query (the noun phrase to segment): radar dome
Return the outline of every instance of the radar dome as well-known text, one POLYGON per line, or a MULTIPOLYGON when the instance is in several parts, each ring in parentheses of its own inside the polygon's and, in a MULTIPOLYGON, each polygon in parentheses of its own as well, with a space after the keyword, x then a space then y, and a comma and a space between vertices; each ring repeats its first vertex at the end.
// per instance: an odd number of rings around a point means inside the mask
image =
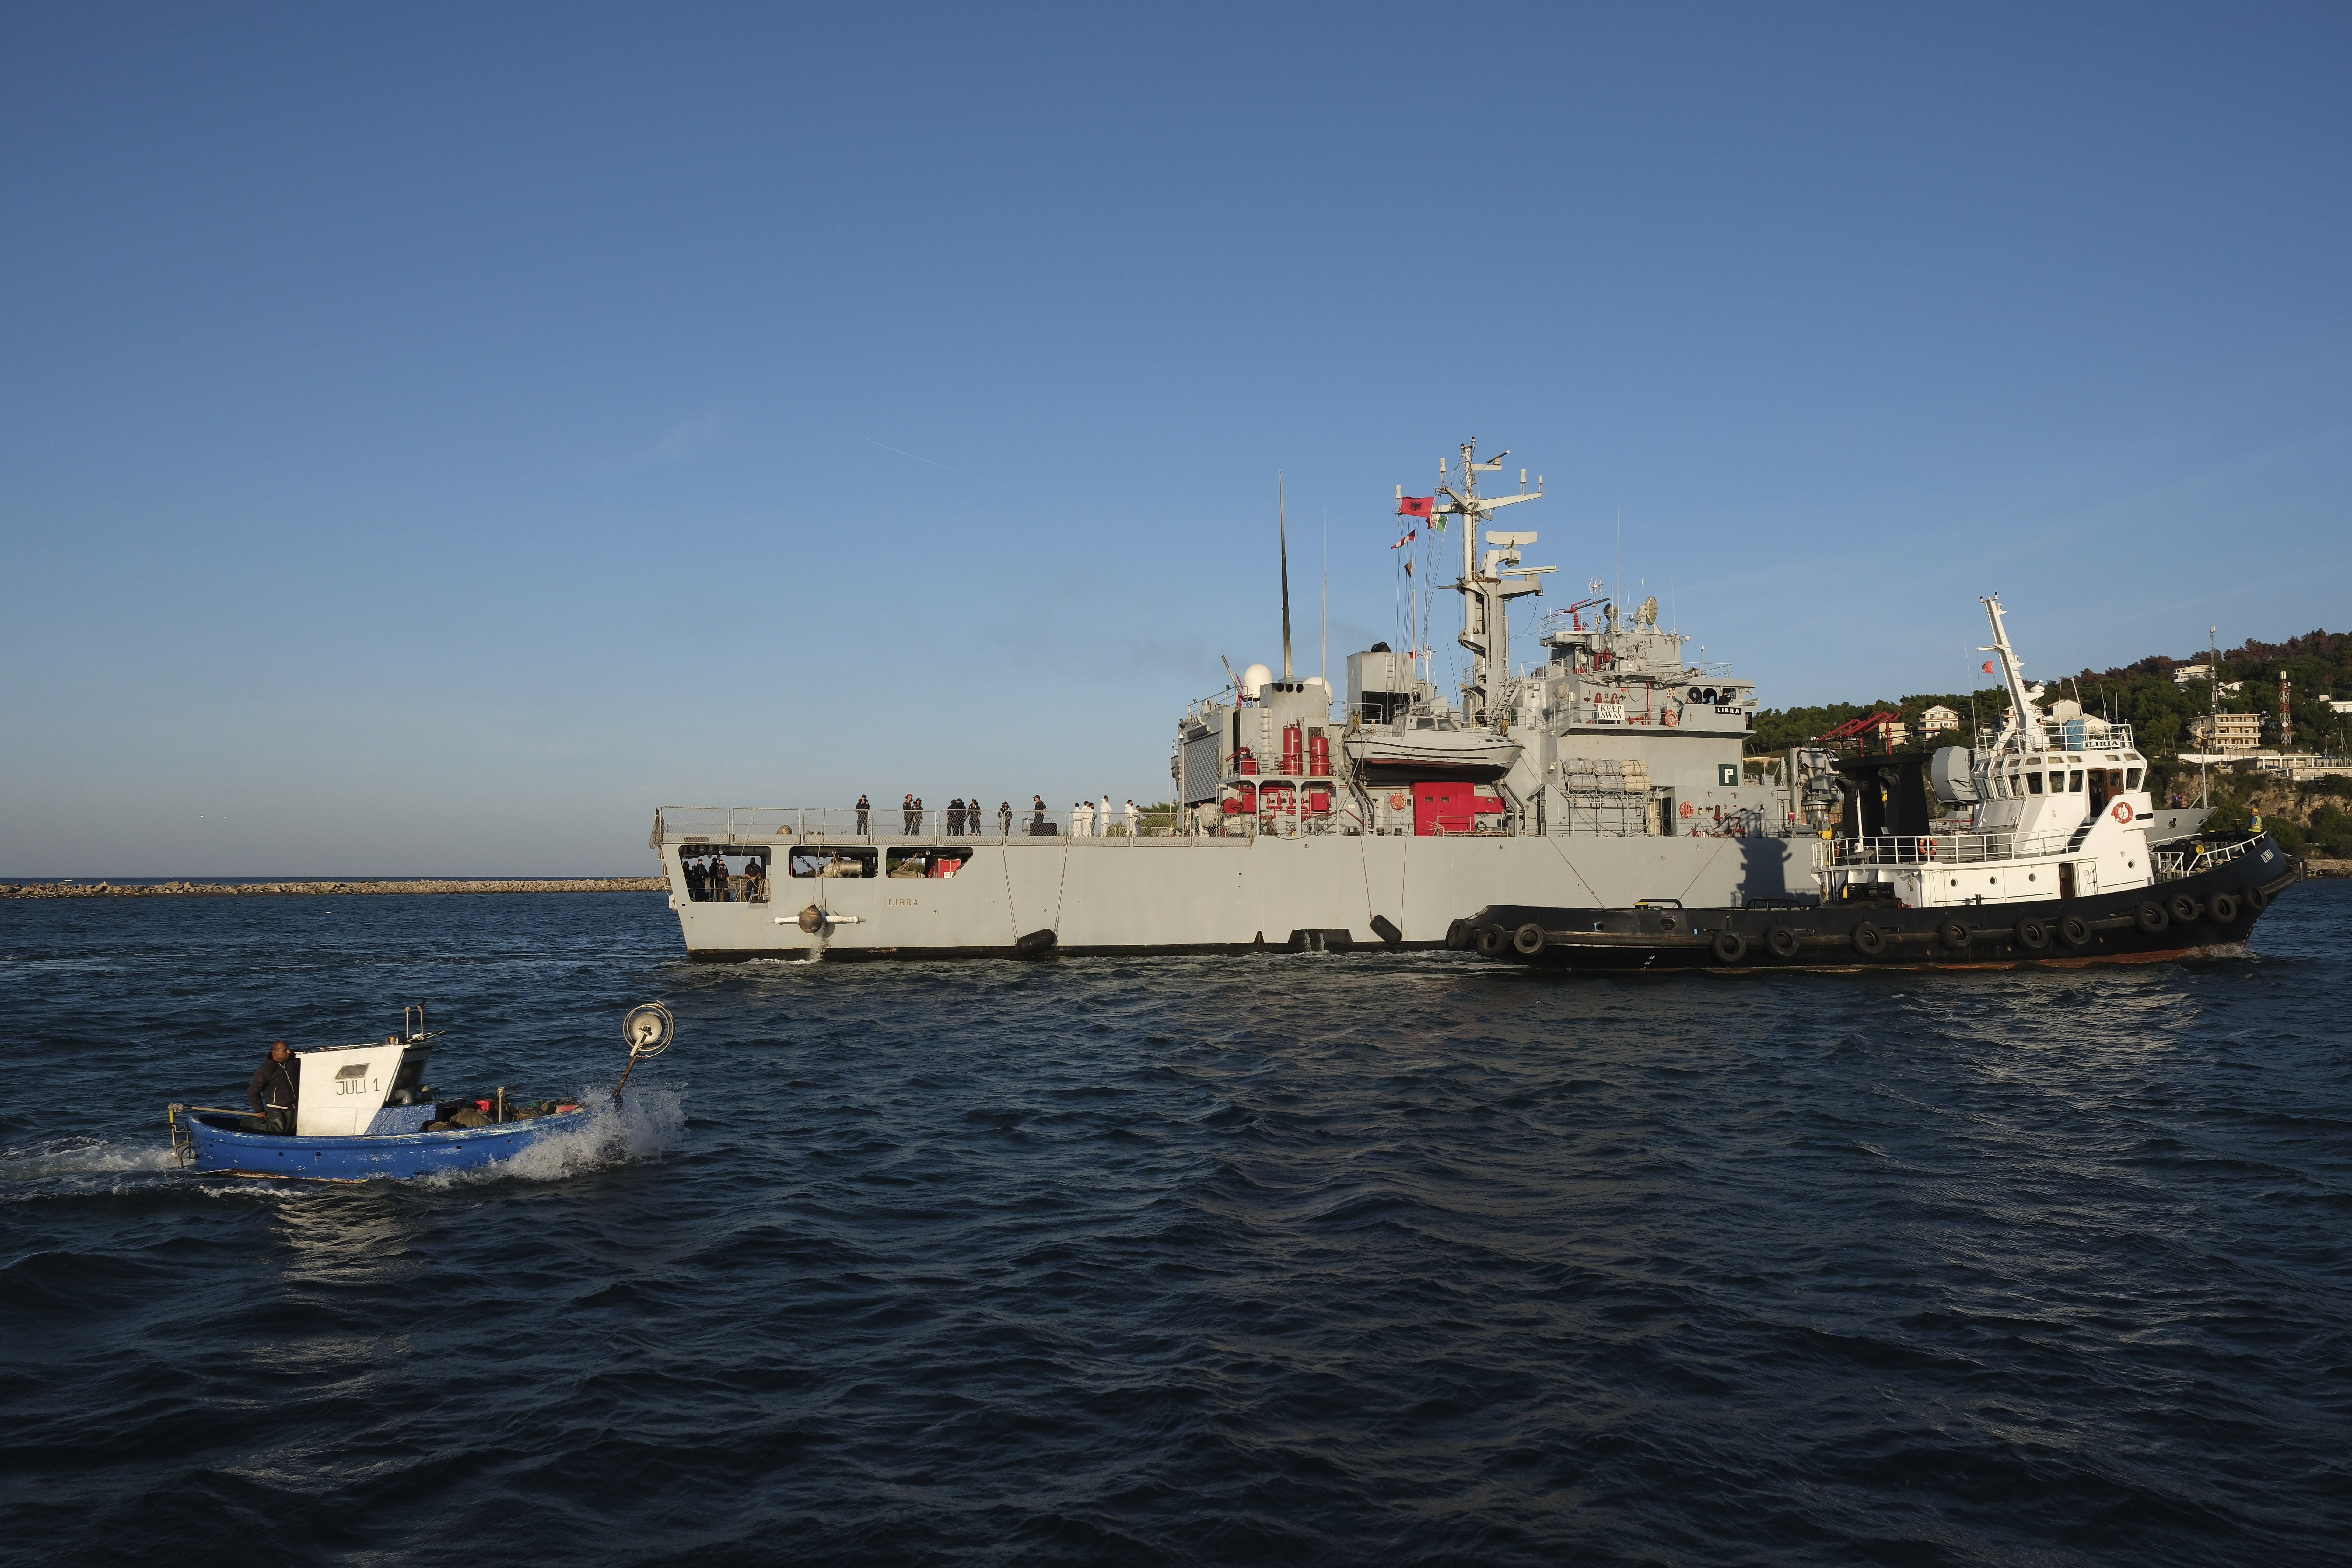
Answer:
POLYGON ((1264 687, 1272 681, 1273 676, 1269 667, 1262 663, 1253 663, 1245 668, 1242 676, 1242 687, 1244 693, 1254 699, 1260 697, 1264 687))

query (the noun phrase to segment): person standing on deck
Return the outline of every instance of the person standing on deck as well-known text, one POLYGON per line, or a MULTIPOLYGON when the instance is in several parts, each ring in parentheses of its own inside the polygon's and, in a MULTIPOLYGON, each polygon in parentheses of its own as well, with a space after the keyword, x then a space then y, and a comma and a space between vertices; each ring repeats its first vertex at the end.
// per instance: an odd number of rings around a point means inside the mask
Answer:
POLYGON ((902 834, 911 836, 914 831, 915 800, 913 796, 909 791, 902 798, 902 834))
POLYGON ((1001 801, 998 810, 999 837, 1010 838, 1010 827, 1013 813, 1008 801, 1001 801))
POLYGON ((709 900, 721 902, 733 901, 727 864, 723 856, 715 855, 710 858, 709 889, 709 900))
POLYGON ((856 805, 856 832, 861 836, 869 836, 869 818, 870 804, 866 795, 862 793, 856 805))
POLYGON ((243 1131, 278 1135, 293 1135, 299 1092, 299 1070, 295 1068, 289 1047, 282 1040, 272 1043, 266 1061, 253 1073, 248 1085, 248 1100, 256 1114, 240 1122, 243 1131))
POLYGON ((1041 795, 1033 795, 1033 821, 1032 826, 1033 837, 1041 834, 1045 824, 1046 809, 1041 795))
POLYGON ((1140 811, 1130 796, 1126 801, 1124 806, 1124 815, 1126 833, 1129 837, 1132 838, 1139 836, 1139 824, 1140 811))
POLYGON ((1101 836, 1108 837, 1112 817, 1112 806, 1107 792, 1098 802, 1097 830, 1101 836))

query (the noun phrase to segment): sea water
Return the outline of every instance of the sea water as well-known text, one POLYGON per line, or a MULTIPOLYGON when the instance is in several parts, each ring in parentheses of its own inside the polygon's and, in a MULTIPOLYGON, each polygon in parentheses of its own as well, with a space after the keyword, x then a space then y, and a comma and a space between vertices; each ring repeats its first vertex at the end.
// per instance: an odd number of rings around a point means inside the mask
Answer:
POLYGON ((2352 1537, 2352 883, 2309 883, 2281 898, 2241 957, 2078 973, 1573 980, 1434 952, 851 965, 691 965, 657 894, 175 899, 0 903, 0 1007, 10 1092, 0 1113, 0 1528, 17 1560, 594 1562, 2334 1563, 2352 1537), (447 1036, 431 1073, 439 1089, 581 1095, 599 1109, 512 1167, 412 1184, 300 1184, 181 1174, 169 1155, 164 1103, 236 1104, 270 1038, 309 1047, 382 1036, 420 998, 447 1036), (658 998, 677 1012, 678 1042, 611 1105, 625 1008, 658 998))

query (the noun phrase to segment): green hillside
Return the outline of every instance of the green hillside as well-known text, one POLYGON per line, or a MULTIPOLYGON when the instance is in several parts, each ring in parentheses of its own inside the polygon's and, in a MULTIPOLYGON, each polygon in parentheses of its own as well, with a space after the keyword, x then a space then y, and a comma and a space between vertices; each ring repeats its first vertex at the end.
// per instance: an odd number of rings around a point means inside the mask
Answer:
MULTIPOLYGON (((2283 668, 2290 678, 2296 748, 2352 753, 2352 716, 2337 716, 2325 700, 2352 697, 2352 634, 2313 631, 2278 644, 2252 640, 2221 654, 2221 684, 2243 683, 2240 691, 2220 697, 2221 710, 2263 714, 2264 745, 2277 744, 2278 678, 2283 668)), ((2141 749, 2153 759, 2169 758, 2187 745, 2189 720, 2207 712, 2210 694, 2204 679, 2178 684, 2172 676, 2176 667, 2205 663, 2201 654, 2148 657, 2128 665, 2053 679, 2037 673, 2053 696, 2078 697, 2086 712, 2133 723, 2141 749)), ((1939 703, 1960 714, 1965 740, 1972 721, 1991 728, 2008 705, 2004 689, 1991 684, 1974 692, 1918 693, 1863 702, 1759 710, 1749 752, 1773 752, 1801 745, 1847 720, 1877 710, 1898 711, 1915 730, 1921 712, 1939 703)))

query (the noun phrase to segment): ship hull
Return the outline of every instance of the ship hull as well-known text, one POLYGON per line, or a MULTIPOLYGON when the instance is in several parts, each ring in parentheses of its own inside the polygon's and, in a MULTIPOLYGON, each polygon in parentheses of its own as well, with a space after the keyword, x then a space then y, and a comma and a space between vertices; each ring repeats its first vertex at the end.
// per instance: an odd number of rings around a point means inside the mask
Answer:
POLYGON ((2273 897, 2299 879, 2302 869, 2266 837, 2243 858, 2191 877, 2084 898, 1919 908, 1865 901, 1796 908, 1643 907, 1594 910, 1495 903, 1481 908, 1449 931, 1449 945, 1474 948, 1487 959, 1571 972, 1748 973, 1777 970, 1949 969, 2083 966, 2168 962, 2242 945, 2273 897))
MULTIPOLYGON (((1788 895, 1796 887, 1811 888, 1816 840, 1771 837, 1329 836, 1303 837, 1086 838, 975 842, 952 879, 773 878, 764 903, 697 901, 689 896, 678 855, 699 845, 663 846, 686 947, 695 960, 929 958, 1242 952, 1277 947, 1337 950, 1437 948, 1462 911, 1503 892, 1523 904, 1606 906, 1657 897, 1710 903, 1788 895), (815 906, 825 915, 814 931, 802 929, 801 911, 815 906)), ((886 847, 900 839, 836 840, 886 847)))

